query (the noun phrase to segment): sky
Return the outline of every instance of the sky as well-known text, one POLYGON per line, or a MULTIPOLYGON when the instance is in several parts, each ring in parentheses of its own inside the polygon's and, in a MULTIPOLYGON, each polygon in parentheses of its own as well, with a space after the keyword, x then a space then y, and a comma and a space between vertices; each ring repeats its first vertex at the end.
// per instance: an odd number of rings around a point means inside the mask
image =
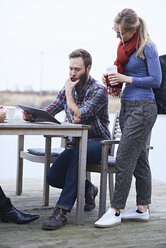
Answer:
POLYGON ((166 54, 166 0, 160 0, 80 0, 0 0, 0 90, 18 90, 22 91, 32 89, 36 91, 47 90, 60 90, 68 77, 69 68, 69 61, 68 57, 69 53, 78 48, 83 48, 92 54, 93 62, 91 72, 91 76, 100 81, 103 73, 105 72, 107 67, 112 66, 116 57, 117 46, 119 42, 114 31, 112 30, 114 18, 118 12, 125 8, 131 8, 135 10, 139 16, 145 20, 151 38, 157 46, 159 55, 166 54))

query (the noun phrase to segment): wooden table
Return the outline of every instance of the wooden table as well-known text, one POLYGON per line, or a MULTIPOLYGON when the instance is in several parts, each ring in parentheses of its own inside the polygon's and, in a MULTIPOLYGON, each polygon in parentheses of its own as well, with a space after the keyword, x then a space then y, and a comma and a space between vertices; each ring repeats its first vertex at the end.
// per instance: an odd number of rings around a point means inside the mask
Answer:
MULTIPOLYGON (((35 123, 22 121, 18 120, 20 121, 16 121, 7 123, 0 123, 0 135, 18 135, 18 153, 20 152, 20 150, 23 146, 22 142, 22 138, 26 135, 53 135, 59 137, 63 136, 67 136, 78 137, 79 139, 79 158, 78 179, 78 184, 77 203, 76 218, 76 222, 78 225, 84 223, 84 202, 85 188, 86 166, 87 149, 88 129, 91 127, 87 125, 75 124, 60 124, 62 125, 51 123, 35 123)), ((19 158, 19 154, 18 154, 18 158, 19 158)))

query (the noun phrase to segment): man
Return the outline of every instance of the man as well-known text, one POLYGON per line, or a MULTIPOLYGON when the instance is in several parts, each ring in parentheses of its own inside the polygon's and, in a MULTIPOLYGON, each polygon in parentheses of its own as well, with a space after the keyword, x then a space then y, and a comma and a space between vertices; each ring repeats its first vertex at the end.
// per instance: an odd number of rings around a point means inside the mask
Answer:
MULTIPOLYGON (((91 55, 86 51, 82 49, 79 49, 72 52, 69 56, 69 77, 65 83, 65 85, 58 95, 54 102, 46 109, 52 116, 56 115, 60 111, 65 110, 67 119, 71 123, 78 123, 92 125, 88 132, 87 163, 91 164, 100 162, 101 158, 101 146, 100 141, 106 139, 110 139, 110 135, 108 127, 109 123, 108 110, 108 100, 106 90, 104 86, 100 84, 89 75, 91 67, 92 61, 91 55)), ((78 139, 76 138, 70 138, 68 141, 67 147, 54 162, 47 175, 47 180, 48 184, 54 187, 61 188, 62 190, 54 211, 52 215, 43 225, 43 229, 52 230, 59 229, 67 223, 67 212, 70 212, 75 202, 77 195, 78 159, 79 154, 78 139)), ((86 180, 85 193, 85 202, 84 211, 91 211, 95 206, 95 198, 98 192, 97 187, 93 185, 90 181, 86 180)), ((24 112, 23 114, 24 120, 34 120, 33 116, 24 112)))
MULTIPOLYGON (((9 198, 7 198, 3 191, 1 187, 0 188, 0 220, 3 222, 13 222, 17 224, 25 224, 35 220, 39 218, 39 215, 33 215, 25 213, 22 212, 15 208, 12 204, 9 198)), ((0 122, 4 122, 4 121, 6 117, 6 111, 2 108, 4 107, 0 106, 0 122)))

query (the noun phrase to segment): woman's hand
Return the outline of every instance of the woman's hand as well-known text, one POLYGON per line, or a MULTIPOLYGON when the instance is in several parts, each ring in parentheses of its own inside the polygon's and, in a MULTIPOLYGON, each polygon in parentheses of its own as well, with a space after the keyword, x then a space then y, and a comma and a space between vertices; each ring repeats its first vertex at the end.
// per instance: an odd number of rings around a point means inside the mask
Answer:
POLYGON ((132 77, 124 75, 125 74, 115 73, 110 73, 112 74, 108 74, 108 77, 109 83, 113 85, 114 84, 123 83, 127 83, 132 84, 132 77))
POLYGON ((108 74, 103 74, 102 79, 102 83, 106 86, 107 86, 108 78, 108 74))
POLYGON ((4 110, 3 106, 0 106, 0 122, 4 122, 4 121, 6 117, 6 110, 4 110))

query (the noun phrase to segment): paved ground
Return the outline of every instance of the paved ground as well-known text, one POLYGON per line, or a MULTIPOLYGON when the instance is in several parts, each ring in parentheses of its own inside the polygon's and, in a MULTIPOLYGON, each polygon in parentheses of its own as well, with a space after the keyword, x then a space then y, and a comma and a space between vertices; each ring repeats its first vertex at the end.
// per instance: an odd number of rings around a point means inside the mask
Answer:
MULTIPOLYGON (((60 191, 55 189, 51 189, 50 206, 48 207, 42 207, 42 181, 34 179, 26 179, 24 182, 24 188, 22 196, 15 196, 15 180, 1 180, 1 184, 7 194, 12 200, 15 206, 22 210, 25 210, 31 213, 40 213, 40 219, 32 223, 25 225, 21 225, 0 223, 0 248, 52 248, 54 247, 59 248, 63 247, 68 248, 103 248, 108 247, 119 248, 123 247, 130 248, 128 247, 158 248, 156 247, 166 248, 166 183, 163 183, 153 180, 153 196, 151 208, 151 218, 148 223, 130 222, 126 222, 116 227, 103 229, 94 228, 93 223, 97 219, 98 211, 98 207, 90 213, 85 213, 85 224, 82 226, 75 226, 75 206, 72 212, 68 216, 68 224, 62 229, 54 231, 45 231, 41 229, 42 224, 50 215, 52 213, 54 204, 58 196, 60 191)), ((133 183, 127 204, 126 209, 132 207, 135 203, 134 183, 133 183)), ((93 177, 93 181, 97 185, 99 181, 99 177, 94 174, 93 177)), ((107 207, 109 207, 109 199, 107 199, 107 207)))

